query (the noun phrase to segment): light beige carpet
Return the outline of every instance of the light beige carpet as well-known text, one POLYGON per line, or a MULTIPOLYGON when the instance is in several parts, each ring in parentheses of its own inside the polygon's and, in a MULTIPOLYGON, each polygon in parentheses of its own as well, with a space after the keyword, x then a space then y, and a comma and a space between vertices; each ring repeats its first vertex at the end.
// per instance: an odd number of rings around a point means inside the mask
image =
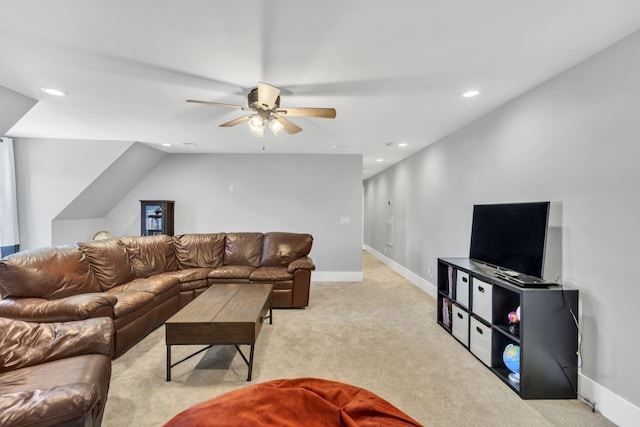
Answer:
MULTIPOLYGON (((364 282, 312 283, 310 305, 307 309, 274 310, 274 324, 264 326, 256 344, 253 381, 246 382, 247 367, 233 346, 215 347, 172 369, 172 382, 165 382, 166 350, 164 343, 164 327, 160 327, 113 363, 112 380, 102 426, 160 426, 177 413, 197 403, 247 385, 280 378, 315 377, 350 383, 376 393, 427 426, 609 426, 614 425, 578 400, 523 401, 435 322, 436 301, 369 254, 363 252, 364 282)), ((173 351, 175 361, 200 347, 175 346, 173 351)))

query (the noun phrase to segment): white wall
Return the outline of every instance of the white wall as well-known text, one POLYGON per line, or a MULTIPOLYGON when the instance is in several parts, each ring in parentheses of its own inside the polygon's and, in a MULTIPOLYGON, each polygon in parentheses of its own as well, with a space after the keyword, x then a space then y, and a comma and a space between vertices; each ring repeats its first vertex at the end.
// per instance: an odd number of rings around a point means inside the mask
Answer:
POLYGON ((129 147, 131 143, 104 141, 70 140, 14 138, 14 147, 16 170, 16 182, 21 250, 52 245, 52 221, 67 206, 116 159, 129 147))
POLYGON ((88 218, 90 219, 70 220, 56 220, 52 222, 52 228, 51 232, 52 236, 52 246, 58 246, 68 244, 74 242, 90 241, 97 232, 105 230, 106 227, 105 218, 88 218))
MULTIPOLYGON (((583 385, 593 382, 598 388, 616 396, 629 413, 640 416, 640 371, 636 367, 639 345, 635 316, 640 293, 636 269, 640 253, 638 242, 640 236, 639 145, 640 126, 638 101, 640 94, 640 33, 637 33, 402 162, 365 182, 365 243, 380 253, 385 253, 385 221, 393 216, 395 224, 393 247, 387 247, 386 257, 434 284, 437 257, 468 256, 473 204, 549 200, 562 206, 562 278, 565 283, 580 290, 581 306, 583 379, 581 392, 596 400, 598 392, 583 385)), ((606 417, 624 425, 626 421, 620 411, 598 405, 606 417)))

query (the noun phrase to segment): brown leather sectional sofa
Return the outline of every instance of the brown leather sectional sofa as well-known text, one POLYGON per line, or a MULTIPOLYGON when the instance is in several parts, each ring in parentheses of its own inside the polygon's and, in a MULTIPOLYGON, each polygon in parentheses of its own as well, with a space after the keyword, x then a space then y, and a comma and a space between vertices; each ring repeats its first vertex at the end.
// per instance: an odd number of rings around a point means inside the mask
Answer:
POLYGON ((315 267, 308 255, 314 238, 308 234, 273 232, 268 233, 221 233, 125 237, 23 251, 0 260, 0 316, 34 322, 62 322, 106 316, 112 318, 115 326, 113 357, 119 356, 207 288, 218 283, 274 283, 273 307, 278 308, 306 307, 309 302, 310 276, 315 267))
POLYGON ((64 323, 34 323, 0 318, 0 422, 0 426, 100 426, 110 384, 112 340, 114 328, 112 319, 105 317, 64 323))

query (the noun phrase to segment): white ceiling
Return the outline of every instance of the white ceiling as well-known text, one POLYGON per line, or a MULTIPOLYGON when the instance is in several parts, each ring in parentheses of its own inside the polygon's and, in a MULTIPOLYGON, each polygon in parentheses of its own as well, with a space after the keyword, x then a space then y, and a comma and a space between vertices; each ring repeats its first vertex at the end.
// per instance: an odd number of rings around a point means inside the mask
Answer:
POLYGON ((0 0, 0 85, 40 101, 8 132, 8 136, 144 142, 167 152, 212 153, 313 153, 362 154, 365 179, 454 131, 639 29, 640 25, 640 0, 328 0, 320 1, 248 0, 242 1, 196 0, 0 0), (245 114, 238 110, 185 103, 186 98, 246 105, 246 94, 260 80, 282 88, 281 107, 335 107, 337 119, 290 118, 305 130, 295 135, 252 137, 245 124, 223 129, 217 125, 245 114), (41 87, 63 88, 70 95, 59 99, 40 92, 41 87), (474 98, 461 98, 461 94, 472 87, 482 93, 474 98), (159 143, 172 143, 172 148, 160 147, 159 143), (397 147, 398 142, 408 143, 408 148, 397 147))

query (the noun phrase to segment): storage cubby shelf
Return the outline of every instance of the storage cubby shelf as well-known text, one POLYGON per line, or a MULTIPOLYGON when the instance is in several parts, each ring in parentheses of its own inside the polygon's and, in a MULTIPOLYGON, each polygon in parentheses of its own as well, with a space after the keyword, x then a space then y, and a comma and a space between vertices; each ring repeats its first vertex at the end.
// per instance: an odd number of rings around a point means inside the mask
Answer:
POLYGON ((577 397, 578 349, 578 329, 572 313, 578 316, 578 290, 551 284, 545 287, 529 288, 520 287, 496 276, 495 269, 467 258, 439 258, 438 263, 437 322, 523 399, 569 399, 577 397), (504 348, 510 344, 518 345, 520 353, 520 381, 515 383, 509 376, 510 372, 503 360, 504 348), (508 314, 520 307, 521 318, 517 333, 511 333, 508 314))

